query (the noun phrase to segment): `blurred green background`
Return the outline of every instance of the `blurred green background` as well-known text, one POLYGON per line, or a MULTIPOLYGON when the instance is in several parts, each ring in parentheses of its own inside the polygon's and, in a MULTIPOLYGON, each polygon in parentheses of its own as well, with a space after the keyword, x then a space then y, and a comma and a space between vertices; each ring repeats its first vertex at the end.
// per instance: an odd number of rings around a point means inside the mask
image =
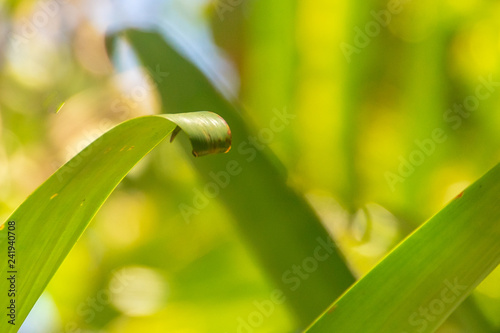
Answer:
MULTIPOLYGON (((229 101, 240 106, 245 123, 253 134, 268 135, 277 113, 289 113, 289 121, 260 142, 285 183, 309 202, 342 250, 355 277, 360 278, 397 243, 500 160, 500 70, 500 1, 361 1, 165 0, 131 1, 27 0, 0 2, 0 214, 5 220, 24 198, 69 159, 113 125, 136 116, 163 112, 162 99, 155 87, 179 68, 148 68, 157 74, 149 78, 130 45, 121 40, 112 58, 106 51, 105 35, 128 27, 158 31, 187 59, 197 66, 229 101)), ((110 197, 54 277, 20 332, 176 332, 180 333, 229 332, 294 332, 300 327, 286 303, 278 305, 256 325, 251 325, 252 315, 276 288, 236 225, 234 215, 217 195, 187 218, 183 210, 207 185, 194 167, 198 162, 180 143, 165 143, 158 147, 130 173, 110 197)), ((500 271, 496 270, 477 289, 472 298, 491 324, 500 329, 500 271)), ((440 332, 466 332, 451 321, 443 326, 440 332)), ((174 91, 163 93, 163 105, 179 98, 174 91)), ((184 91, 185 100, 200 101, 207 97, 184 91)), ((287 203, 277 197, 277 209, 287 209, 287 203)), ((183 77, 187 83, 196 86, 196 78, 183 77)), ((286 228, 286 221, 276 221, 277 227, 286 228)), ((249 209, 259 202, 244 202, 249 209)), ((240 188, 251 193, 252 185, 240 188)), ((255 185, 266 180, 255 177, 255 185)))

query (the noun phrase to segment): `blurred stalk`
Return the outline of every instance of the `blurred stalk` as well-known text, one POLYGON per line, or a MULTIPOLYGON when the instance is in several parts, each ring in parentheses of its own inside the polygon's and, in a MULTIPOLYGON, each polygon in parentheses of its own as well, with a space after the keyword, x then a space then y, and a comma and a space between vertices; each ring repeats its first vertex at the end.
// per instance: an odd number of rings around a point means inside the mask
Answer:
POLYGON ((376 70, 379 65, 377 61, 377 56, 381 51, 379 40, 382 26, 378 32, 370 36, 369 23, 375 23, 380 26, 370 15, 371 11, 377 8, 380 3, 379 0, 370 1, 359 1, 349 2, 347 13, 348 20, 346 24, 345 38, 339 45, 338 51, 344 62, 342 75, 341 112, 342 117, 341 140, 341 150, 344 157, 344 182, 341 189, 341 194, 342 201, 351 214, 364 204, 362 178, 360 171, 360 158, 359 154, 361 134, 361 121, 364 116, 365 108, 368 98, 368 87, 377 74, 376 70))
POLYGON ((346 10, 348 3, 322 0, 314 2, 299 1, 297 29, 297 43, 299 55, 297 64, 298 68, 297 78, 296 107, 299 120, 295 127, 295 136, 301 139, 296 142, 298 154, 297 165, 298 173, 304 178, 303 182, 310 190, 320 190, 334 195, 345 207, 349 207, 354 211, 350 193, 354 180, 352 176, 352 162, 347 162, 344 136, 346 127, 342 102, 344 98, 346 69, 347 61, 340 51, 339 45, 346 40, 344 31, 349 23, 346 23, 346 10))
MULTIPOLYGON (((242 102, 249 111, 249 116, 255 118, 260 126, 266 126, 271 120, 273 116, 272 110, 286 108, 289 113, 296 115, 294 96, 296 84, 296 43, 295 38, 297 4, 296 0, 279 0, 275 1, 257 1, 249 2, 248 18, 245 31, 245 44, 241 46, 245 51, 241 80, 242 84, 242 102)), ((277 156, 288 165, 290 160, 297 158, 297 151, 291 143, 294 139, 291 125, 279 133, 279 138, 270 144, 277 156)))
MULTIPOLYGON (((420 38, 424 40, 408 44, 408 64, 405 72, 407 92, 406 99, 407 130, 404 136, 407 143, 407 149, 403 156, 407 160, 412 161, 411 157, 417 154, 424 154, 424 162, 420 165, 415 165, 415 171, 400 184, 404 192, 406 211, 414 211, 414 202, 427 202, 433 189, 429 182, 433 173, 442 162, 443 148, 440 144, 436 144, 434 152, 427 156, 415 142, 431 142, 433 131, 438 128, 443 128, 443 115, 446 110, 445 70, 446 52, 444 34, 437 29, 430 28, 439 24, 436 22, 420 23, 426 27, 422 27, 420 34, 426 34, 420 37, 417 31, 414 36, 409 38, 420 38)), ((430 204, 419 207, 417 221, 424 221, 434 210, 430 204)), ((433 20, 432 15, 426 16, 422 14, 418 16, 420 21, 433 20)), ((423 11, 423 9, 416 7, 415 12, 423 11)), ((438 5, 435 4, 425 8, 432 8, 438 5)))

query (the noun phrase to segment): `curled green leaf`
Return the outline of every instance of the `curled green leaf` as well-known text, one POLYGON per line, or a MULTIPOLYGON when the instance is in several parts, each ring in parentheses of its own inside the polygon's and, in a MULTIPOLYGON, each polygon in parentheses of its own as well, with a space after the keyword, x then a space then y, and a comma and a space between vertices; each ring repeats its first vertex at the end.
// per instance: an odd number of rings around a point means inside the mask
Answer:
POLYGON ((0 248, 6 249, 10 246, 14 255, 12 268, 7 260, 0 260, 0 290, 15 289, 15 324, 9 324, 7 320, 0 321, 0 332, 16 332, 62 262, 109 195, 136 163, 178 127, 188 135, 193 147, 193 155, 198 156, 229 151, 231 144, 231 137, 229 127, 223 119, 213 112, 199 112, 139 117, 122 123, 108 131, 59 169, 24 201, 21 205, 7 220, 0 232, 0 248), (11 282, 7 278, 12 274, 17 277, 11 282))
POLYGON ((177 124, 177 125, 172 134, 170 142, 172 142, 181 129, 187 134, 190 139, 193 149, 192 153, 195 157, 218 153, 225 153, 229 151, 231 147, 231 142, 232 138, 230 129, 223 118, 211 112, 201 111, 196 113, 198 118, 186 117, 186 114, 167 114, 162 116, 177 124))

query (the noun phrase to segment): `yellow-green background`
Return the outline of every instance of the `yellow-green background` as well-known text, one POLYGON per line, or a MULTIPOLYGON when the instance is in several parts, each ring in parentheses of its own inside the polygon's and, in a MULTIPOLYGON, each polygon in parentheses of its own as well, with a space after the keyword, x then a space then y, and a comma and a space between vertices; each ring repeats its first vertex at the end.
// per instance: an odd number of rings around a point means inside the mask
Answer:
MULTIPOLYGON (((285 110, 297 117, 284 130, 276 132, 269 148, 279 157, 276 163, 291 187, 306 196, 340 244, 356 276, 360 277, 403 237, 436 212, 454 196, 498 162, 500 155, 499 93, 495 89, 456 130, 443 117, 449 109, 475 94, 481 77, 500 82, 500 3, 493 1, 406 1, 400 14, 392 15, 390 24, 369 38, 370 42, 348 61, 342 52, 341 45, 355 45, 358 30, 377 23, 372 14, 388 8, 385 1, 203 1, 89 2, 72 0, 56 2, 57 12, 31 36, 16 44, 11 36, 23 36, 23 28, 45 9, 37 1, 2 1, 0 7, 0 214, 4 219, 48 176, 111 125, 135 116, 162 112, 159 98, 154 89, 146 96, 134 96, 134 88, 146 87, 136 63, 128 55, 113 65, 105 50, 104 34, 112 22, 123 28, 123 22, 155 23, 179 37, 180 48, 196 49, 190 56, 246 111, 246 120, 256 131, 269 127, 275 110, 285 110), (448 138, 408 177, 392 189, 386 178, 388 172, 397 173, 401 158, 407 159, 418 147, 414 140, 428 140, 435 128, 443 129, 448 138)), ((237 332, 240 318, 246 318, 257 309, 253 302, 267 300, 274 289, 234 227, 233 219, 216 197, 187 223, 180 213, 179 204, 191 204, 196 191, 205 186, 191 165, 197 161, 180 145, 164 143, 136 167, 111 196, 59 270, 26 324, 25 332, 237 332), (82 311, 91 299, 115 283, 114 276, 126 273, 134 277, 89 319, 82 311)), ((494 273, 475 291, 475 299, 492 324, 500 327, 500 272, 494 273)), ((294 318, 282 304, 254 332, 292 332, 295 327, 294 318)), ((446 323, 441 332, 461 332, 459 328, 446 323)))

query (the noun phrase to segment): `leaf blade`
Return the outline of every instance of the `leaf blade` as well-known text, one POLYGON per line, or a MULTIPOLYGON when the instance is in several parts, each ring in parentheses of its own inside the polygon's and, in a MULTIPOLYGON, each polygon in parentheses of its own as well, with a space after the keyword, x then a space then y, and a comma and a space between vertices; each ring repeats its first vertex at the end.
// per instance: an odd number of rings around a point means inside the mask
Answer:
MULTIPOLYGON (((17 311, 16 326, 9 325, 5 319, 0 322, 0 332, 14 332, 18 329, 64 259, 109 195, 135 164, 174 130, 178 126, 184 129, 189 136, 193 137, 193 151, 199 156, 228 150, 231 141, 228 135, 229 128, 223 119, 214 113, 203 111, 186 114, 148 116, 133 119, 120 124, 104 134, 58 170, 23 202, 7 221, 16 221, 17 229, 16 251, 19 262, 17 278, 17 311)), ((5 249, 8 228, 4 228, 0 233, 0 246, 5 249)), ((0 285, 1 290, 8 290, 8 282, 6 278, 1 278, 0 285)), ((7 272, 7 260, 1 260, 0 271, 7 272)))
POLYGON ((333 329, 340 331, 365 332, 434 332, 439 326, 467 296, 500 262, 500 206, 497 201, 500 190, 500 163, 472 185, 437 214, 408 237, 370 272, 343 295, 308 328, 307 333, 324 332, 333 329))

